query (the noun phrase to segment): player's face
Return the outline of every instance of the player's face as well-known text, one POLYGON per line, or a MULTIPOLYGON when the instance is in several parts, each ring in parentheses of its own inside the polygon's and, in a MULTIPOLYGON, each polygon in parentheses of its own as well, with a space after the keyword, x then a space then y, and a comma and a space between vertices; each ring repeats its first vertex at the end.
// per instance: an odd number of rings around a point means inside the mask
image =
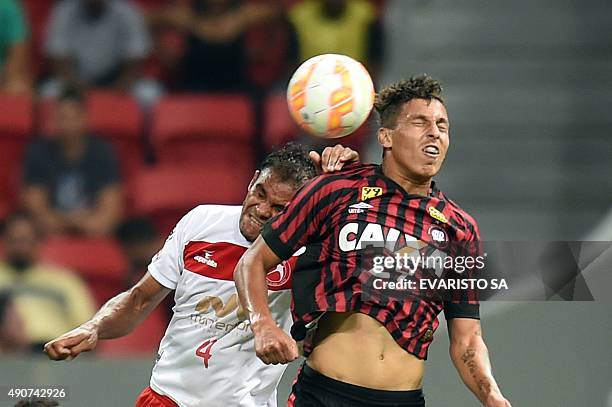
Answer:
POLYGON ((249 186, 248 192, 244 201, 239 225, 241 233, 248 241, 253 241, 258 237, 265 222, 282 210, 287 202, 291 199, 296 189, 293 184, 282 182, 271 169, 265 169, 260 172, 256 172, 249 186))
POLYGON ((429 180, 438 173, 444 161, 449 145, 449 121, 446 109, 442 103, 435 99, 430 100, 422 99, 413 99, 404 105, 398 116, 395 129, 381 129, 379 139, 383 147, 390 149, 385 159, 390 159, 410 178, 418 182, 424 182, 429 180))

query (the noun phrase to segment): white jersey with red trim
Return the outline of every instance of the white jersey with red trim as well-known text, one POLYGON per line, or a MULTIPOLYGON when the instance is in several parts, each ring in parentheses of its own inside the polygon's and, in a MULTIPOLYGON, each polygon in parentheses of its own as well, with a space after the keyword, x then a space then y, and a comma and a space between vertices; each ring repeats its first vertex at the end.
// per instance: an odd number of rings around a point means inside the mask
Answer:
MULTIPOLYGON (((181 407, 276 406, 276 387, 285 369, 285 365, 266 365, 255 356, 253 334, 240 306, 233 278, 233 271, 239 259, 251 244, 239 231, 240 206, 202 205, 192 210, 179 222, 149 266, 148 271, 163 286, 175 290, 173 316, 160 345, 157 360, 153 369, 150 385, 153 390, 172 399, 181 407)), ((290 306, 290 263, 285 262, 268 274, 269 303, 273 316, 280 327, 288 331, 291 325, 290 306)))

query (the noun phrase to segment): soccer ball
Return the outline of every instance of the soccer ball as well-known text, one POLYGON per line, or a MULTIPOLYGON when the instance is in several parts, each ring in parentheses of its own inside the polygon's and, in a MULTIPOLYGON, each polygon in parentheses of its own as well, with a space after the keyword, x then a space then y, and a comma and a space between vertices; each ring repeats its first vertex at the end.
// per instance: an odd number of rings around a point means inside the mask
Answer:
POLYGON ((315 136, 326 138, 336 138, 345 136, 350 134, 360 127, 368 117, 373 106, 374 100, 374 87, 368 71, 358 62, 348 56, 335 54, 326 54, 313 57, 303 63, 295 72, 290 80, 287 92, 287 100, 292 117, 300 127, 315 136))

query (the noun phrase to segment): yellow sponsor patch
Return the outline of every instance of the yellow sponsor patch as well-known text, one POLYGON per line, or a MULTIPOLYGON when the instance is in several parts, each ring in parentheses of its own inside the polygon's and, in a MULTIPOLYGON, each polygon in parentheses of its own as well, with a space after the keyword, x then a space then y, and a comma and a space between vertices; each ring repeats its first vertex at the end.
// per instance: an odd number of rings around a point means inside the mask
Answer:
POLYGON ((377 197, 382 195, 383 193, 383 188, 379 187, 375 187, 365 186, 361 188, 361 200, 363 201, 377 197))
POLYGON ((448 223, 448 221, 444 214, 438 210, 434 207, 429 207, 428 212, 431 217, 443 223, 448 223))

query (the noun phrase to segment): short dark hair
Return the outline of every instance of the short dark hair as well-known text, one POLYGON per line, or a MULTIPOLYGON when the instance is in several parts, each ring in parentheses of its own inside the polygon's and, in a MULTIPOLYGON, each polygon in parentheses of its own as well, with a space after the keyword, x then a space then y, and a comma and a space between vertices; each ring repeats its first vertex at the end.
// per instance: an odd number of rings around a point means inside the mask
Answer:
POLYGON ((443 103, 442 92, 442 88, 439 82, 428 75, 424 74, 418 76, 414 76, 406 80, 402 80, 386 87, 376 96, 375 107, 379 117, 379 123, 382 127, 389 128, 393 128, 396 126, 397 118, 404 104, 413 99, 424 99, 428 100, 435 99, 443 103))
POLYGON ((313 162, 302 145, 290 142, 280 149, 269 154, 263 161, 260 167, 261 171, 268 169, 272 170, 279 177, 281 181, 291 183, 300 188, 304 183, 317 175, 317 170, 313 162))
POLYGON ((74 87, 69 86, 64 88, 57 99, 58 102, 74 102, 80 105, 84 104, 84 96, 82 92, 78 89, 74 87))

